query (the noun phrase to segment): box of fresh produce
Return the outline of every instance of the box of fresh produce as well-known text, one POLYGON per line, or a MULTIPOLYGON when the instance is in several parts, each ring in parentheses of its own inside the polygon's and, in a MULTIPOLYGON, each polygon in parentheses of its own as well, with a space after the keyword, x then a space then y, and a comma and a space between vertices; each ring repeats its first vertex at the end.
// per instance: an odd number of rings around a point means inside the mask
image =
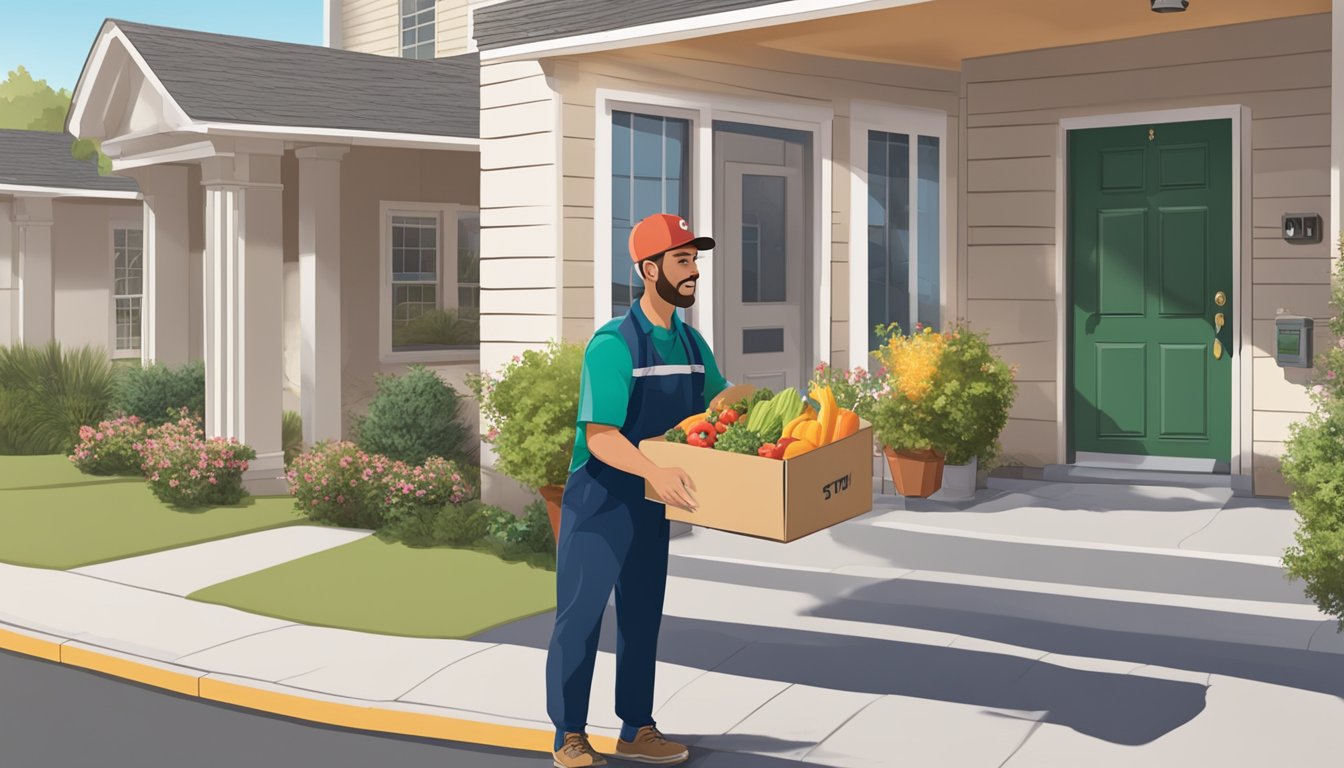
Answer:
MULTIPOLYGON (((640 441, 639 448, 658 465, 682 467, 695 483, 696 511, 667 504, 667 519, 784 542, 792 541, 872 510, 872 428, 851 411, 837 407, 830 388, 812 388, 808 397, 819 406, 815 409, 793 387, 777 393, 740 384, 715 398, 706 412, 691 414, 663 436, 640 441)), ((665 503, 647 482, 646 498, 665 503)))

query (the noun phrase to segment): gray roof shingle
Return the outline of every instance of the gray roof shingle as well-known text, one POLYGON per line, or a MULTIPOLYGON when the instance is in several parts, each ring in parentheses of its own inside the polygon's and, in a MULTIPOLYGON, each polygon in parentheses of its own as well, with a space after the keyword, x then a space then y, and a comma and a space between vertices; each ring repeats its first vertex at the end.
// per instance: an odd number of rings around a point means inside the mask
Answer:
POLYGON ((479 56, 472 54, 429 60, 406 59, 307 45, 271 41, 108 20, 120 28, 182 109, 194 120, 229 123, 373 131, 471 138, 479 138, 479 56))
POLYGON ((477 10, 474 17, 474 35, 480 50, 487 50, 590 33, 609 31, 647 24, 774 4, 780 0, 686 0, 674 3, 663 0, 510 0, 477 10))
POLYGON ((18 130, 0 130, 0 185, 38 186, 105 191, 139 191, 132 179, 113 176, 99 176, 95 160, 77 160, 70 154, 74 138, 66 133, 18 130))

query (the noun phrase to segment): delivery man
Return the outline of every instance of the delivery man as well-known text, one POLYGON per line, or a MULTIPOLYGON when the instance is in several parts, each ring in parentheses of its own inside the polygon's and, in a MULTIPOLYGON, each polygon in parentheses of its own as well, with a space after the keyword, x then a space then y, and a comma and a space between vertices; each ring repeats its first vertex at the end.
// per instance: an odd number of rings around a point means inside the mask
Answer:
POLYGON ((705 410, 709 401, 727 386, 701 334, 677 318, 676 309, 692 306, 698 277, 697 252, 715 247, 710 237, 696 237, 684 218, 660 213, 637 223, 629 239, 629 253, 646 289, 624 316, 612 320, 597 331, 585 350, 573 461, 562 499, 557 554, 557 610, 546 666, 548 713, 555 727, 554 766, 566 768, 606 765, 606 760, 592 749, 585 734, 590 690, 603 614, 614 586, 617 633, 615 711, 623 722, 615 757, 666 766, 687 760, 688 750, 661 735, 652 717, 656 651, 667 577, 669 526, 663 505, 645 499, 645 479, 661 497, 693 511, 695 485, 683 469, 657 466, 636 447, 641 440, 661 435, 692 413, 705 410))

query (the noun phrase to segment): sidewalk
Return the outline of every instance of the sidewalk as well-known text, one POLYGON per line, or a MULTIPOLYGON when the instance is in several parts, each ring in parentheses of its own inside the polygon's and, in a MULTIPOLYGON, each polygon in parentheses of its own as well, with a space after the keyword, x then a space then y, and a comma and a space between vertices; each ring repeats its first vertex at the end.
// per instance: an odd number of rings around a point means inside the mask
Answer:
MULTIPOLYGON (((1265 764, 1321 763, 1335 753, 1332 724, 1344 715, 1344 639, 1283 574, 1277 558, 1291 542, 1296 517, 1285 504, 1212 490, 1042 484, 1025 490, 981 491, 974 503, 953 504, 879 496, 870 514, 786 546, 705 529, 674 539, 656 690, 656 716, 665 733, 691 743, 693 765, 982 766, 1265 764)), ((535 616, 463 641, 404 638, 301 625, 182 598, 195 589, 356 539, 363 533, 307 527, 261 533, 65 572, 0 565, 0 647, 92 669, 203 698, 342 726, 548 752, 551 738, 542 680, 552 615, 535 616)), ((610 751, 619 726, 613 714, 614 622, 609 611, 594 678, 590 716, 595 747, 610 751)))

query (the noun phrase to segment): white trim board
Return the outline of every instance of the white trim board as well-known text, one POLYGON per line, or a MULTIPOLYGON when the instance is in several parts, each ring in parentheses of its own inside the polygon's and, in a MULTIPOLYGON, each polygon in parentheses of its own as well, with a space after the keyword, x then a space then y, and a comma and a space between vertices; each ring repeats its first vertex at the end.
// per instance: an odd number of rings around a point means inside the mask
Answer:
POLYGON ((930 0, 787 0, 735 10, 692 16, 613 30, 574 35, 531 43, 517 44, 481 52, 482 63, 534 59, 550 56, 571 55, 662 43, 739 31, 918 4, 930 0))
POLYGON ((1250 355, 1252 326, 1250 291, 1243 284, 1243 276, 1250 274, 1251 212, 1250 180, 1251 162, 1251 111, 1244 105, 1219 105, 1215 106, 1097 115, 1060 119, 1057 134, 1056 161, 1056 242, 1055 246, 1057 367, 1056 452, 1058 463, 1066 464, 1068 437, 1067 406, 1069 395, 1067 384, 1069 355, 1067 290, 1069 278, 1068 261, 1069 232, 1067 226, 1067 135, 1069 131, 1150 123, 1168 123, 1223 119, 1231 120, 1232 166, 1232 295, 1236 305, 1233 357, 1239 362, 1233 372, 1231 386, 1231 474, 1250 476, 1252 449, 1252 360, 1250 355))
POLYGON ((141 193, 137 191, 123 190, 98 190, 32 185, 4 184, 0 182, 0 194, 8 194, 21 197, 95 198, 100 199, 129 200, 142 200, 141 193))
MULTIPOLYGON (((815 358, 831 359, 831 272, 832 150, 833 110, 811 105, 744 98, 719 94, 655 89, 637 91, 597 88, 595 97, 594 237, 594 329, 611 319, 610 285, 612 278, 611 229, 611 118, 614 110, 687 119, 691 122, 692 148, 691 223, 697 234, 713 235, 713 122, 721 120, 808 131, 813 135, 813 281, 819 297, 813 319, 811 351, 815 358)), ((701 254, 699 297, 689 318, 711 347, 715 344, 714 251, 701 254)))
MULTIPOLYGON (((948 129, 949 117, 946 112, 856 101, 851 103, 850 131, 849 280, 849 368, 862 367, 868 369, 867 345, 869 325, 867 251, 863 244, 867 243, 868 209, 866 203, 867 195, 868 131, 877 131, 932 136, 939 138, 939 158, 940 318, 944 324, 950 319, 949 252, 954 259, 956 251, 949 236, 948 220, 950 176, 947 164, 948 129)), ((918 181, 917 166, 911 163, 910 180, 912 210, 917 207, 916 185, 918 181)), ((917 226, 912 226, 910 248, 917 278, 917 226)), ((917 310, 917 281, 911 280, 912 312, 917 310)), ((917 142, 912 140, 910 149, 912 160, 917 154, 917 142)))

